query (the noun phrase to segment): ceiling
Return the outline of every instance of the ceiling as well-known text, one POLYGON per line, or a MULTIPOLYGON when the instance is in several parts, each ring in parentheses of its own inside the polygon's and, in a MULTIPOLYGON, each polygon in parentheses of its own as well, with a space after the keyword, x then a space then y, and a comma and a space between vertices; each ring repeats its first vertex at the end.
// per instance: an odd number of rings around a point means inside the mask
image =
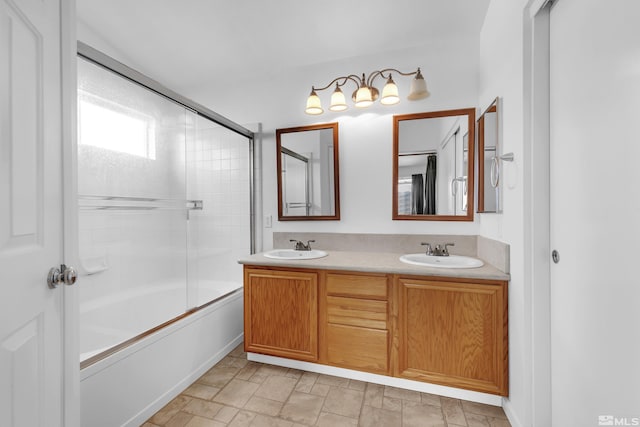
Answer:
POLYGON ((490 0, 325 0, 313 2, 302 0, 77 0, 78 20, 120 53, 120 60, 179 92, 189 90, 211 82, 239 83, 245 79, 262 78, 279 73, 293 72, 296 68, 423 45, 448 38, 475 37, 479 35, 490 0))

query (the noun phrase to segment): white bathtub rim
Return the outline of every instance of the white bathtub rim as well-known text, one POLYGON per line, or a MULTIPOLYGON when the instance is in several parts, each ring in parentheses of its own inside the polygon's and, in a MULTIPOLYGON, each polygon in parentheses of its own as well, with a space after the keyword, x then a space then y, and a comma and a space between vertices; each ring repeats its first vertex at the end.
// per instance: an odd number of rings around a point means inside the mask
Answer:
POLYGON ((80 350, 79 359, 81 363, 93 356, 118 345, 186 313, 198 307, 208 304, 212 301, 221 299, 242 287, 242 283, 229 281, 207 281, 209 286, 205 286, 193 293, 199 301, 195 301, 191 304, 186 304, 181 307, 171 306, 172 301, 179 300, 184 296, 184 287, 177 283, 153 286, 145 286, 89 301, 80 310, 80 350), (140 308, 150 303, 156 307, 164 307, 160 310, 164 313, 161 318, 154 310, 153 318, 146 318, 144 314, 145 310, 140 308), (96 333, 105 338, 96 341, 96 333))
MULTIPOLYGON (((80 303, 80 315, 118 303, 142 296, 146 296, 159 293, 159 291, 174 291, 178 290, 185 293, 185 305, 187 299, 186 294, 188 287, 183 283, 177 281, 159 285, 147 285, 125 290, 109 295, 102 296, 86 301, 80 303)), ((225 281, 212 281, 212 283, 230 285, 223 289, 238 288, 242 288, 241 282, 227 280, 225 281)), ((207 282, 204 282, 206 287, 207 282)))
POLYGON ((207 306, 202 308, 178 321, 166 326, 144 338, 110 355, 103 359, 96 362, 85 368, 80 370, 80 381, 90 377, 100 372, 121 360, 135 353, 174 332, 185 327, 194 322, 204 317, 212 314, 217 308, 228 304, 235 300, 243 297, 243 288, 239 288, 207 306))
POLYGON ((177 290, 179 289, 179 283, 166 283, 168 284, 156 285, 147 285, 140 287, 124 290, 108 295, 102 296, 86 301, 80 303, 80 315, 90 312, 109 306, 143 296, 147 296, 151 294, 156 294, 162 292, 177 290))

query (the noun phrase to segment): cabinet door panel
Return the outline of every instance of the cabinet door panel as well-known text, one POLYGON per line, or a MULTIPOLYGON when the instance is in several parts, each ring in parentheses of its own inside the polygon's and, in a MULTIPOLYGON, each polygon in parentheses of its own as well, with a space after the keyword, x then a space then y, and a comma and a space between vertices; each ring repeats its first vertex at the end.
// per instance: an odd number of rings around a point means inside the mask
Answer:
POLYGON ((367 371, 375 373, 387 374, 389 369, 388 346, 388 331, 340 325, 328 324, 327 332, 328 362, 333 365, 367 371))
POLYGON ((400 334, 399 371, 401 376, 497 394, 506 394, 506 312, 505 308, 506 290, 502 285, 451 283, 423 280, 400 279, 400 307, 399 320, 400 334))
POLYGON ((317 273, 256 270, 245 270, 245 350, 310 361, 315 361, 318 357, 318 337, 317 314, 318 282, 317 273))

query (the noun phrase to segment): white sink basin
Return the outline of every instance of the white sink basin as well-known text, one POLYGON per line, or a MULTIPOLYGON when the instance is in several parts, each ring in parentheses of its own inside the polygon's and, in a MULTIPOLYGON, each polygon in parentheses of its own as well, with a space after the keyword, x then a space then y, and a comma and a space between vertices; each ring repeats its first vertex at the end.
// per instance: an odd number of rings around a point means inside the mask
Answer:
POLYGON ((321 250, 313 249, 309 251, 304 250, 282 249, 276 249, 270 251, 263 254, 265 257, 274 259, 291 260, 303 260, 314 259, 324 257, 328 255, 327 252, 321 250))
POLYGON ((483 261, 475 258, 455 255, 445 256, 432 256, 421 253, 414 254, 408 254, 400 256, 400 261, 408 264, 417 265, 428 267, 445 268, 476 268, 484 265, 483 261))

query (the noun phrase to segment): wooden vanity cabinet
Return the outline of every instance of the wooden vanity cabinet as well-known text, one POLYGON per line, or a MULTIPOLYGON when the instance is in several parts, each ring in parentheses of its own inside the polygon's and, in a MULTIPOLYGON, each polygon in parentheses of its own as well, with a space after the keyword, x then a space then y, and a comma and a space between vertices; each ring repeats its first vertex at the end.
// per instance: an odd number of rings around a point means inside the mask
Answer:
POLYGON ((318 273, 314 271, 287 270, 255 268, 244 268, 244 299, 245 351, 272 355, 307 361, 318 361, 318 273))
POLYGON ((325 326, 324 345, 326 364, 380 374, 390 374, 389 357, 389 294, 390 282, 387 275, 351 274, 328 272, 325 276, 326 295, 325 300, 325 326))
POLYGON ((245 351, 260 353, 385 375, 500 395, 508 396, 508 349, 507 282, 497 280, 433 277, 322 270, 245 266, 245 351))
POLYGON ((454 279, 398 277, 395 288, 398 305, 398 359, 395 376, 495 394, 508 395, 507 289, 506 282, 497 281, 454 279))

